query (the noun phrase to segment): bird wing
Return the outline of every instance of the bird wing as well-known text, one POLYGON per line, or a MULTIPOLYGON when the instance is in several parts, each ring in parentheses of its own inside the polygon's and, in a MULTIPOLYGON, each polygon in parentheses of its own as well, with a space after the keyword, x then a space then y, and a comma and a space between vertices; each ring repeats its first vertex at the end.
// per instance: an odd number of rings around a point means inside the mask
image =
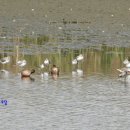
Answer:
POLYGON ((124 72, 124 70, 118 69, 116 70, 122 73, 124 72))

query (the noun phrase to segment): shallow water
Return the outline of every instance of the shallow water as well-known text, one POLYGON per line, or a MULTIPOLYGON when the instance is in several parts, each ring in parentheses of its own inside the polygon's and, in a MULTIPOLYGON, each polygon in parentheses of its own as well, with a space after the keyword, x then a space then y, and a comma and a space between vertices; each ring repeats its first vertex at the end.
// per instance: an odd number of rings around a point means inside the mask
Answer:
POLYGON ((19 1, 13 0, 0 0, 0 59, 6 56, 10 56, 11 62, 5 65, 0 64, 0 129, 5 130, 86 130, 129 130, 130 126, 130 102, 130 82, 129 77, 119 79, 117 69, 124 68, 123 61, 126 57, 130 57, 130 28, 130 16, 130 2, 127 0, 120 0, 116 1, 111 0, 107 1, 101 0, 71 0, 67 1, 51 0, 23 0, 19 1), (37 72, 30 77, 32 78, 21 78, 20 73, 21 69, 32 69, 33 67, 37 72), (59 77, 52 77, 48 74, 50 69, 53 64, 56 64, 60 69, 60 73, 59 77), (84 58, 77 66, 70 62, 80 54, 83 54, 84 58), (40 69, 39 67, 47 57, 51 62, 50 66, 40 69), (23 68, 16 65, 17 61, 24 59, 27 60, 27 65, 23 68), (5 105, 3 101, 7 101, 7 105, 5 105))
POLYGON ((103 45, 101 46, 92 46, 88 48, 84 49, 75 50, 71 49, 59 49, 59 52, 52 52, 41 54, 37 53, 33 55, 19 51, 19 53, 14 49, 11 54, 6 50, 1 54, 1 58, 6 55, 11 55, 11 62, 6 65, 1 65, 0 80, 0 98, 8 101, 7 106, 1 103, 0 106, 1 111, 0 112, 0 128, 5 129, 16 130, 14 129, 25 130, 41 130, 45 129, 50 130, 50 129, 57 130, 80 130, 78 129, 85 130, 112 130, 128 130, 130 126, 130 115, 129 111, 130 103, 129 104, 130 96, 130 82, 123 79, 121 81, 118 77, 118 73, 115 69, 123 67, 122 63, 125 57, 129 56, 129 48, 109 47, 103 45), (43 69, 44 70, 39 70, 39 65, 43 62, 45 58, 49 58, 52 62, 50 65, 51 67, 54 62, 60 69, 60 76, 57 78, 52 77, 49 75, 41 75, 41 73, 48 72, 48 67, 43 69), (19 72, 22 71, 20 67, 16 66, 16 61, 20 59, 27 59, 27 64, 25 68, 36 68, 36 73, 31 76, 31 78, 25 78, 21 79, 19 72), (80 62, 78 66, 74 66, 70 63, 78 54, 83 54, 84 60, 80 62))
POLYGON ((129 110, 130 104, 129 102, 130 98, 130 84, 120 81, 116 78, 110 77, 102 74, 98 75, 78 77, 78 76, 74 77, 70 75, 62 75, 56 80, 54 80, 50 77, 46 78, 42 78, 38 75, 34 75, 35 81, 27 79, 21 80, 20 75, 9 74, 9 77, 1 77, 0 80, 1 85, 0 89, 0 93, 1 97, 7 100, 9 104, 6 106, 0 103, 0 121, 0 129, 7 129, 13 130, 17 129, 22 130, 24 129, 27 130, 29 129, 34 130, 38 129, 39 130, 47 129, 48 130, 52 129, 59 130, 63 129, 68 130, 80 130, 78 129, 87 130, 99 130, 103 129, 122 130, 128 130, 129 128, 130 120, 129 122, 130 116, 129 110))

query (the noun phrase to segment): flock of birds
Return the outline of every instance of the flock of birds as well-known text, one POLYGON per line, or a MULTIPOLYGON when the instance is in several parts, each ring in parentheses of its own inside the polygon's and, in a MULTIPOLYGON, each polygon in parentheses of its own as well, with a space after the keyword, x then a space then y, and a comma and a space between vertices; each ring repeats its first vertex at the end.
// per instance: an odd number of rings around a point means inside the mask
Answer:
POLYGON ((126 66, 124 68, 118 69, 116 70, 120 72, 119 77, 121 77, 125 78, 129 76, 130 74, 130 61, 128 59, 127 57, 123 62, 123 64, 126 66))
MULTIPOLYGON (((125 78, 130 75, 130 62, 127 57, 123 62, 123 63, 125 66, 124 68, 118 69, 116 70, 120 72, 119 77, 121 77, 125 78)), ((35 69, 30 70, 26 69, 23 69, 21 72, 21 77, 30 77, 31 75, 31 74, 35 73, 35 69)), ((59 76, 59 69, 56 65, 52 64, 54 65, 52 66, 50 71, 49 71, 52 76, 57 76, 55 77, 59 76)), ((77 66, 78 66, 79 62, 83 60, 84 58, 82 54, 78 55, 75 59, 72 60, 72 65, 77 66)), ((10 56, 8 56, 0 59, 0 63, 4 65, 5 64, 9 63, 11 59, 10 56)), ((44 67, 49 66, 50 62, 49 59, 46 58, 40 66, 39 65, 40 69, 46 68, 44 67)), ((72 73, 73 76, 79 75, 83 75, 83 71, 77 67, 76 66, 76 70, 73 70, 72 73)), ((20 60, 18 61, 17 61, 16 65, 18 65, 20 67, 24 67, 27 63, 27 61, 25 60, 20 60)), ((47 76, 50 74, 47 72, 45 72, 40 75, 43 77, 47 76)), ((4 72, 6 71, 4 70, 0 70, 4 72)))
MULTIPOLYGON (((52 75, 54 79, 58 77, 56 76, 59 76, 59 68, 54 64, 53 64, 50 71, 49 72, 48 74, 48 72, 41 73, 41 76, 44 77, 48 76, 49 74, 49 73, 52 75)), ((30 70, 26 69, 24 69, 20 72, 21 74, 22 79, 24 77, 30 77, 34 72, 35 74, 35 69, 30 70)), ((72 60, 72 65, 78 65, 80 61, 82 61, 84 58, 82 54, 78 55, 75 59, 72 60)), ((52 63, 50 61, 47 57, 43 62, 43 63, 39 65, 39 66, 41 70, 47 66, 50 66, 48 65, 52 63)), ((5 57, 0 59, 0 63, 4 65, 4 64, 8 64, 9 63, 11 59, 10 56, 5 57)), ((27 64, 27 62, 24 58, 24 60, 21 60, 17 61, 16 65, 22 68, 27 64)), ((75 75, 82 75, 83 73, 84 72, 80 69, 79 69, 76 67, 77 68, 76 71, 72 71, 72 75, 74 76, 75 75)), ((0 70, 4 72, 6 71, 4 70, 0 70)))
MULTIPOLYGON (((126 78, 129 74, 130 76, 130 61, 128 59, 127 57, 123 62, 123 63, 125 66, 124 68, 118 69, 116 70, 120 72, 119 77, 121 77, 126 78)), ((30 70, 26 69, 23 69, 21 72, 21 77, 30 77, 31 75, 31 74, 35 73, 35 69, 30 70)), ((57 76, 55 77, 59 76, 59 69, 56 65, 52 64, 54 65, 52 66, 50 71, 49 71, 52 76, 57 76)), ((75 59, 72 60, 72 65, 77 66, 78 66, 79 62, 83 60, 84 58, 82 54, 78 55, 75 59)), ((4 65, 5 64, 9 63, 11 59, 10 56, 8 56, 0 59, 0 63, 4 65)), ((39 65, 40 69, 46 68, 44 67, 49 66, 50 62, 49 59, 46 58, 40 66, 39 65)), ((83 75, 83 71, 77 67, 76 66, 76 70, 73 70, 72 73, 73 76, 79 75, 83 75)), ((27 61, 25 60, 20 60, 18 61, 17 61, 16 65, 18 65, 20 67, 24 67, 27 63, 27 61)), ((40 75, 43 77, 47 76, 50 74, 47 72, 45 72, 40 75)), ((6 71, 4 70, 0 70, 4 72, 6 71)))

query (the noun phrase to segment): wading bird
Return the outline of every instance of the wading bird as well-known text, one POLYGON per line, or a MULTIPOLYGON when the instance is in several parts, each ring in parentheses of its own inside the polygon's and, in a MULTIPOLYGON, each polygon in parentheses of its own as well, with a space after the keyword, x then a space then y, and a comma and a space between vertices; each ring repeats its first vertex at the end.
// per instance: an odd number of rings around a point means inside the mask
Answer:
POLYGON ((120 69, 118 69, 116 70, 120 72, 121 73, 117 76, 122 77, 127 77, 125 76, 130 75, 130 63, 127 57, 123 62, 124 65, 125 63, 125 67, 120 69))
POLYGON ((50 63, 50 61, 46 58, 44 61, 44 65, 49 65, 50 63))
POLYGON ((9 63, 10 61, 10 56, 8 56, 0 59, 0 63, 5 64, 9 63))
POLYGON ((45 67, 44 64, 41 64, 40 67, 42 69, 45 67))
POLYGON ((25 60, 19 60, 17 63, 18 66, 23 67, 27 64, 27 61, 25 60))
POLYGON ((80 61, 84 59, 83 55, 81 53, 80 55, 76 57, 77 61, 80 61))
POLYGON ((74 65, 78 64, 78 62, 84 59, 83 55, 81 54, 77 56, 75 60, 74 58, 72 61, 73 66, 74 65))
POLYGON ((74 65, 78 64, 78 63, 77 59, 73 59, 75 60, 72 60, 72 64, 74 65))
POLYGON ((130 68, 130 63, 127 57, 123 62, 126 66, 128 68, 130 68))

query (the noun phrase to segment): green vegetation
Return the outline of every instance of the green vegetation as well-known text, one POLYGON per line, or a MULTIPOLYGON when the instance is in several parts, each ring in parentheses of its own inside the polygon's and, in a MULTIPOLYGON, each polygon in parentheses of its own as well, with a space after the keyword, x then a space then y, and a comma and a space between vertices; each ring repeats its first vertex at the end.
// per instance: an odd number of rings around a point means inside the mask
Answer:
MULTIPOLYGON (((85 74, 98 73, 102 73, 107 74, 109 73, 113 75, 119 73, 115 70, 118 68, 124 67, 122 62, 125 58, 130 56, 129 52, 130 50, 130 48, 118 47, 109 47, 105 45, 93 46, 87 48, 81 49, 70 49, 66 48, 62 49, 58 48, 54 48, 57 50, 47 53, 47 52, 39 53, 35 45, 32 44, 31 49, 33 50, 30 50, 30 46, 27 45, 22 48, 18 46, 15 46, 13 50, 12 48, 12 53, 11 57, 12 59, 10 64, 6 65, 4 65, 12 70, 12 66, 12 65, 16 64, 16 61, 22 59, 26 59, 28 64, 27 65, 26 67, 28 68, 29 67, 38 69, 39 65, 43 63, 43 62, 47 57, 51 62, 50 68, 53 65, 51 64, 55 64, 61 69, 59 70, 63 73, 69 73, 73 70, 74 66, 71 63, 74 58, 80 54, 83 54, 84 56, 84 61, 79 63, 79 68, 83 70, 85 74), (28 52, 28 48, 32 53, 30 54, 25 53, 28 52), (22 49, 25 51, 20 51, 22 49)), ((7 53, 5 53, 9 50, 4 50, 4 52, 7 56, 7 53)), ((30 41, 28 39, 28 42, 33 42, 31 41, 34 39, 30 39, 30 41)), ((12 71, 16 71, 16 68, 13 68, 14 70, 12 71)), ((4 55, 0 55, 1 59, 3 56, 4 55)), ((43 71, 47 70, 47 68, 45 69, 43 69, 43 71)), ((37 47, 41 48, 42 47, 38 46, 37 47)))
POLYGON ((39 44, 37 45, 46 44, 44 43, 49 42, 50 39, 49 36, 43 35, 39 35, 41 36, 37 36, 37 38, 26 36, 20 39, 20 42, 26 43, 24 44, 30 43, 39 44))

